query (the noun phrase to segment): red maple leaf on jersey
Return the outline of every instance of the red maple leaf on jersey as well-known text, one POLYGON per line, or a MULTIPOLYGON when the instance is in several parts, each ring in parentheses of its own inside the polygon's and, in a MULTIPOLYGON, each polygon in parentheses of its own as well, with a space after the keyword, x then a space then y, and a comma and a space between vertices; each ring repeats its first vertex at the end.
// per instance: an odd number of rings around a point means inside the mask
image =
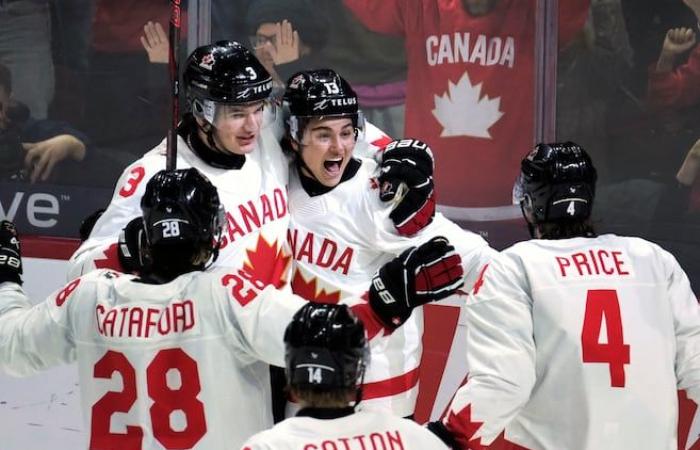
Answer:
POLYGON ((244 265, 245 270, 256 279, 261 281, 266 285, 272 285, 278 288, 282 287, 287 281, 285 277, 292 256, 287 255, 277 242, 270 243, 260 234, 255 249, 246 251, 248 259, 244 265))
POLYGON ((118 244, 113 242, 108 248, 103 251, 104 258, 96 259, 94 261, 95 267, 98 269, 111 269, 123 272, 124 270, 121 265, 118 255, 118 244))
POLYGON ((473 437, 483 424, 483 422, 473 421, 471 416, 472 410, 471 411, 472 405, 470 404, 456 414, 451 410, 448 415, 447 422, 448 428, 456 437, 461 446, 474 450, 485 450, 487 447, 481 444, 481 438, 472 439, 473 437))
POLYGON ((504 431, 500 433, 492 443, 488 445, 482 444, 480 437, 474 439, 474 436, 484 423, 472 420, 472 406, 470 403, 457 414, 452 411, 449 412, 447 422, 448 428, 455 436, 460 445, 471 450, 530 450, 524 447, 513 443, 505 439, 504 431))
POLYGON ((340 291, 332 291, 328 292, 324 289, 318 290, 317 281, 318 281, 316 277, 312 277, 307 281, 297 268, 292 279, 291 286, 294 293, 309 301, 317 303, 336 304, 340 301, 340 291))

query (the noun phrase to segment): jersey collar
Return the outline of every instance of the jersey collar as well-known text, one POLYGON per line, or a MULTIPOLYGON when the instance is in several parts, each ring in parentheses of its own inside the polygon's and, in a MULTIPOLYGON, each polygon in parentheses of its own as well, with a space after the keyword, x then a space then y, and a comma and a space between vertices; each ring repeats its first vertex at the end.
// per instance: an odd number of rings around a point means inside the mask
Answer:
POLYGON ((335 408, 327 408, 307 407, 302 409, 295 415, 298 417, 309 417, 319 419, 336 419, 342 417, 349 416, 355 412, 353 407, 335 408))
POLYGON ((232 170, 241 169, 246 160, 245 155, 232 154, 213 150, 201 140, 197 132, 197 126, 195 118, 189 113, 183 120, 179 128, 178 132, 186 141, 195 154, 206 163, 211 166, 216 168, 232 170))

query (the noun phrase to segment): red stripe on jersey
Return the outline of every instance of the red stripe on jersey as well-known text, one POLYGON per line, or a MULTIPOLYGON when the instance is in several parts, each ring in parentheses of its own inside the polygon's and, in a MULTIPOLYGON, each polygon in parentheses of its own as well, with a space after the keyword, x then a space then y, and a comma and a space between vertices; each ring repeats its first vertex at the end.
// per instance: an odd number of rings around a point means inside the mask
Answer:
POLYGON ((367 400, 372 399, 386 397, 399 394, 412 389, 418 383, 419 377, 419 368, 417 367, 409 372, 399 376, 384 380, 370 383, 363 384, 362 398, 367 400))
MULTIPOLYGON (((423 307, 424 317, 424 330, 422 338, 423 351, 420 366, 429 369, 421 371, 420 378, 420 387, 415 412, 415 420, 419 423, 423 423, 429 420, 436 400, 458 324, 460 309, 452 306, 429 304, 423 307)), ((462 344, 457 342, 457 346, 462 344)))

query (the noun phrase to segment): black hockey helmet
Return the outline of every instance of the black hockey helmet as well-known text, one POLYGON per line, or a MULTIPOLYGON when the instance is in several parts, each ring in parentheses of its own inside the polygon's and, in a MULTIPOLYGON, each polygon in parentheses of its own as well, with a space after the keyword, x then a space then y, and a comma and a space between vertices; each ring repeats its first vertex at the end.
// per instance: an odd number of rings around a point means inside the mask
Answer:
POLYGON ((322 304, 309 302, 295 314, 284 335, 287 382, 290 387, 315 390, 319 392, 358 387, 368 361, 368 347, 363 324, 350 310, 346 305, 322 304))
POLYGON ((174 276, 195 270, 202 270, 210 257, 217 258, 222 232, 223 216, 224 212, 218 196, 217 190, 209 180, 196 169, 191 168, 171 171, 160 171, 148 181, 144 194, 141 200, 146 242, 146 253, 150 259, 149 269, 153 272, 174 276))
POLYGON ((301 141, 303 129, 306 124, 303 120, 318 117, 347 117, 351 118, 355 127, 361 130, 364 128, 364 118, 359 108, 357 95, 348 82, 331 69, 317 69, 298 72, 288 79, 284 96, 284 100, 290 111, 290 117, 288 123, 290 135, 295 141, 301 141))
POLYGON ((589 156, 583 148, 572 142, 564 143, 538 144, 521 163, 521 173, 519 178, 520 202, 523 211, 530 216, 535 223, 576 222, 590 218, 594 198, 597 173, 589 156))
POLYGON ((213 123, 216 103, 231 104, 243 104, 268 99, 272 91, 272 79, 270 74, 262 65, 252 52, 237 42, 221 40, 213 44, 197 47, 187 59, 183 76, 186 94, 194 115, 213 123))

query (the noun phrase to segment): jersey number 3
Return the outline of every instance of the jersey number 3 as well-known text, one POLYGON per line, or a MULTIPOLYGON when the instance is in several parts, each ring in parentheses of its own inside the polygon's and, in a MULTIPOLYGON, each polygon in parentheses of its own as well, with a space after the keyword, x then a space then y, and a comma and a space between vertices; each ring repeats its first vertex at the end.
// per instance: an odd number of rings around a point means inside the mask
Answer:
POLYGON ((611 387, 625 387, 624 365, 630 363, 630 346, 624 343, 622 322, 618 297, 616 290, 589 290, 587 293, 585 313, 581 335, 582 353, 583 363, 605 363, 609 364, 611 383, 611 387), (603 320, 605 318, 607 342, 600 342, 600 337, 603 320))
MULTIPOLYGON (((206 424, 203 403, 196 398, 201 389, 196 361, 179 348, 160 350, 148 366, 146 372, 148 396, 154 401, 149 410, 154 437, 165 449, 179 449, 192 448, 206 434, 206 424), (176 411, 180 411, 186 419, 186 426, 180 430, 174 430, 170 422, 170 415, 176 411), (173 369, 179 373, 179 386, 172 386, 166 374, 173 369)), ((128 413, 137 398, 136 372, 124 354, 110 350, 94 366, 94 378, 112 379, 115 371, 119 373, 124 389, 118 392, 112 391, 108 392, 95 403, 92 408, 90 442, 90 449, 117 448, 127 450, 138 450, 142 449, 143 430, 138 426, 126 425, 126 433, 114 433, 110 431, 111 416, 115 413, 128 413)))

